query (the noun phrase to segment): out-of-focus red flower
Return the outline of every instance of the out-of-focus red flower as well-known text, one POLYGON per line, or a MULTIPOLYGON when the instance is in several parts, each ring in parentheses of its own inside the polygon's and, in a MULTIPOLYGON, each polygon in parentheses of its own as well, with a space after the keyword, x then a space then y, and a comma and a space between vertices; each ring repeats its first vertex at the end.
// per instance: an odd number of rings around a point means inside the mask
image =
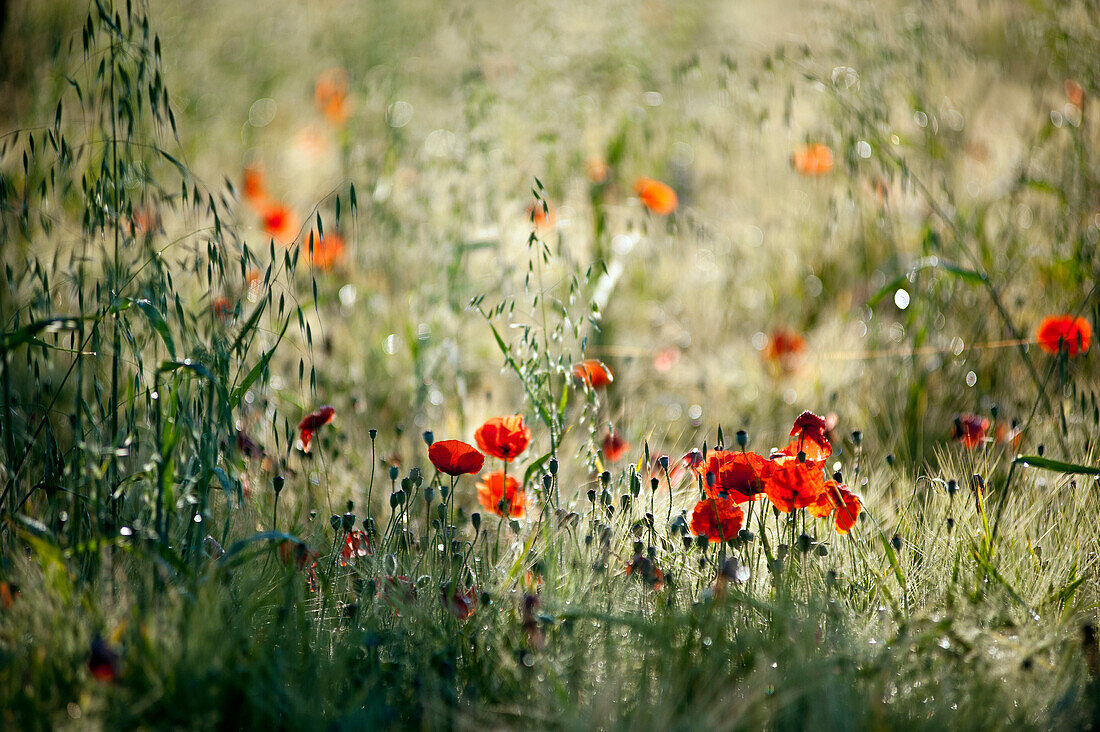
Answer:
POLYGON ((305 416, 298 425, 300 435, 301 449, 306 453, 310 452, 312 439, 313 435, 319 428, 332 422, 335 414, 335 409, 331 406, 326 405, 315 411, 305 416))
POLYGON ((664 575, 655 562, 642 554, 638 554, 626 565, 626 573, 627 575, 638 579, 655 591, 660 590, 664 583, 664 575))
POLYGON ((264 231, 282 244, 289 244, 293 242, 298 234, 300 223, 296 214, 289 208, 281 204, 273 203, 265 206, 261 213, 264 231))
POLYGON ((614 378, 613 372, 608 366, 598 359, 587 359, 573 366, 573 376, 594 390, 612 384, 614 378))
POLYGON ((955 417, 952 432, 952 439, 958 440, 968 449, 973 449, 983 444, 986 439, 990 423, 988 419, 971 414, 967 413, 955 417))
POLYGON ((794 455, 797 456, 798 449, 802 450, 809 461, 821 461, 826 459, 833 453, 827 434, 830 429, 827 420, 809 411, 805 411, 796 418, 789 436, 798 437, 788 448, 795 447, 794 455))
POLYGON ((489 455, 509 462, 513 460, 527 448, 531 440, 531 431, 524 423, 522 415, 513 415, 489 418, 475 433, 475 439, 481 451, 489 455))
POLYGON ((610 174, 610 169, 606 162, 598 158, 591 158, 586 162, 585 169, 586 175, 590 182, 597 185, 603 184, 607 181, 610 174))
POLYGON ((678 197, 674 190, 666 184, 652 178, 642 177, 635 182, 634 190, 648 210, 659 215, 669 215, 675 211, 678 205, 678 197))
POLYGON ((224 297, 217 297, 212 304, 212 309, 215 317, 221 320, 225 320, 229 318, 232 313, 233 306, 228 298, 224 297))
POLYGON ((334 126, 341 127, 346 123, 350 113, 347 92, 347 75, 345 70, 341 68, 332 68, 324 71, 317 77, 315 88, 315 96, 317 107, 334 126))
POLYGON ((787 328, 780 328, 773 331, 769 337, 768 343, 763 352, 764 359, 777 365, 785 371, 790 371, 794 367, 796 357, 805 350, 805 340, 794 330, 787 328))
POLYGON ((1048 353, 1053 354, 1063 352, 1069 357, 1074 357, 1088 351, 1091 343, 1092 331, 1091 324, 1085 318, 1068 315, 1049 316, 1044 319, 1037 330, 1036 337, 1041 348, 1048 353))
POLYGON ((117 680, 120 672, 120 658, 118 653, 110 647, 102 637, 97 635, 92 639, 88 664, 88 669, 92 676, 99 681, 109 683, 117 680))
POLYGON ((242 430, 237 430, 236 445, 239 452, 247 458, 254 459, 263 457, 264 451, 255 440, 242 430))
POLYGON ((829 147, 821 143, 811 143, 797 149, 792 156, 792 165, 798 173, 805 176, 819 176, 829 173, 833 168, 834 164, 833 153, 829 147))
POLYGON ((429 458, 436 469, 451 476, 456 476, 464 474, 474 474, 480 471, 484 464, 484 455, 468 444, 459 440, 441 440, 433 443, 428 450, 429 458))
POLYGON ((367 556, 373 553, 373 546, 369 536, 366 532, 359 530, 348 532, 341 550, 341 558, 340 562, 342 566, 346 566, 361 557, 367 556))
POLYGON ((268 197, 264 172, 258 165, 251 165, 245 168, 243 176, 243 196, 245 201, 258 210, 266 208, 268 197))
POLYGON ((311 231, 305 240, 305 244, 308 258, 311 264, 318 269, 325 270, 331 269, 343 256, 345 249, 345 243, 343 237, 337 233, 333 233, 326 236, 321 236, 315 231, 311 231))
POLYGON ((1085 92, 1082 86, 1077 82, 1071 79, 1066 79, 1064 83, 1064 89, 1067 101, 1080 110, 1084 110, 1085 96, 1085 92))
POLYGON ((670 346, 659 351, 655 355, 653 361, 655 370, 660 373, 664 373, 669 371, 679 362, 681 355, 680 349, 674 346, 670 346))
POLYGON ((13 587, 10 582, 0 582, 0 608, 6 610, 11 608, 14 603, 16 598, 20 595, 19 591, 13 587))
POLYGON ((619 432, 615 430, 611 430, 602 442, 602 450, 605 457, 609 462, 617 462, 631 449, 631 445, 625 440, 619 432))
POLYGON ((527 216, 535 225, 537 229, 543 230, 551 228, 555 222, 554 212, 547 203, 545 210, 542 202, 536 201, 527 208, 527 216))
POLYGON ((831 479, 825 482, 823 491, 816 501, 807 507, 808 511, 814 516, 820 518, 834 517, 837 532, 841 534, 847 534, 855 524, 862 507, 860 497, 849 490, 845 485, 831 479))
POLYGON ((475 610, 477 605, 477 594, 472 587, 461 592, 457 587, 453 588, 446 586, 441 590, 441 598, 447 610, 459 620, 465 622, 475 610))
POLYGON ((500 516, 506 516, 514 518, 523 518, 525 514, 526 495, 521 484, 513 476, 495 472, 482 476, 482 481, 477 484, 479 502, 484 509, 500 516))
POLYGON ((704 478, 704 488, 710 497, 725 497, 736 503, 752 500, 758 494, 764 492, 764 483, 770 463, 762 456, 749 452, 739 452, 723 450, 716 450, 709 453, 705 464, 697 470, 704 478), (713 485, 707 476, 713 475, 713 485))
POLYGON ((305 569, 314 565, 320 554, 311 551, 304 542, 286 539, 279 542, 277 549, 278 558, 286 566, 293 566, 299 570, 305 569))
POLYGON ((386 575, 379 584, 379 596, 399 615, 415 601, 416 594, 414 585, 408 576, 402 575, 395 576, 386 575))
POLYGON ((995 442, 1000 445, 1011 445, 1013 449, 1018 449, 1022 440, 1022 432, 1018 425, 1014 422, 1010 425, 1000 421, 996 424, 995 433, 995 442))
POLYGON ((720 497, 700 500, 695 506, 690 524, 691 531, 698 536, 705 536, 712 542, 727 541, 737 537, 738 533, 742 527, 744 519, 744 512, 735 502, 729 499, 720 497))
POLYGON ((772 503, 780 512, 787 513, 800 508, 806 508, 817 501, 824 489, 823 463, 808 460, 800 462, 797 457, 782 453, 778 453, 771 458, 765 485, 765 492, 772 503))

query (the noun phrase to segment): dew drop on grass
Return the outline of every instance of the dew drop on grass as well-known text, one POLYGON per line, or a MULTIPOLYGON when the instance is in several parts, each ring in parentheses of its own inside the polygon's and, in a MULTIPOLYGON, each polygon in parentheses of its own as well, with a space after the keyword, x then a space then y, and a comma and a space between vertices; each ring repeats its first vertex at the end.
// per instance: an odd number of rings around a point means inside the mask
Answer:
POLYGON ((894 299, 895 304, 900 310, 904 310, 910 305, 910 297, 907 291, 903 289, 899 289, 895 292, 894 299))
POLYGON ((860 158, 867 159, 871 157, 872 149, 869 143, 864 140, 859 140, 856 145, 856 151, 860 158))
POLYGON ((966 374, 965 380, 967 387, 975 387, 977 380, 977 374, 972 370, 966 374))

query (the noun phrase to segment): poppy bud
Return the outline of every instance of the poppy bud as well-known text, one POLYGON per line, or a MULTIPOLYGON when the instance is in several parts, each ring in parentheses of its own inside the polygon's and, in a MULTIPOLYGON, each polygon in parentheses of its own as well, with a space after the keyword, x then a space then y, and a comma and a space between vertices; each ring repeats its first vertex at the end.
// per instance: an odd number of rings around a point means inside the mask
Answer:
POLYGON ((409 476, 410 482, 417 487, 421 487, 423 480, 423 476, 421 471, 417 466, 411 469, 409 476))
POLYGON ((895 456, 891 453, 886 456, 886 461, 889 467, 893 468, 895 463, 895 456))
POLYGON ((841 471, 835 471, 833 474, 833 480, 838 483, 843 483, 843 479, 841 471))
POLYGON ((558 460, 555 458, 551 458, 548 463, 548 468, 551 475, 556 475, 558 471, 558 460))
POLYGON ((442 522, 446 517, 447 511, 447 507, 445 503, 441 503, 436 506, 436 512, 437 516, 442 522))
POLYGON ((697 548, 702 550, 707 547, 709 542, 709 538, 705 535, 695 536, 695 543, 697 548))
POLYGON ((753 532, 747 529, 741 529, 738 533, 738 539, 745 543, 749 543, 754 540, 754 536, 753 532))
POLYGON ((611 472, 604 470, 600 477, 601 483, 605 486, 609 485, 611 478, 611 472))
POLYGON ((353 530, 355 525, 355 514, 348 512, 342 516, 342 526, 343 530, 349 532, 353 530))
POLYGON ((340 515, 335 514, 330 517, 330 524, 333 530, 337 530, 341 528, 343 521, 340 515))
POLYGON ((747 432, 744 430, 738 430, 736 433, 736 441, 739 447, 743 449, 747 446, 748 441, 747 432))
POLYGON ((461 548, 461 542, 456 540, 451 541, 451 550, 452 554, 457 554, 461 556, 460 550, 461 548))
POLYGON ((644 547, 643 542, 639 541, 635 541, 633 544, 633 554, 640 555, 644 547))
POLYGON ((586 534, 584 539, 585 543, 586 546, 590 546, 592 544, 593 538, 591 534, 586 534))
POLYGON ((803 533, 798 537, 797 542, 798 549, 803 553, 807 553, 814 543, 812 537, 807 534, 803 533))
POLYGON ((450 494, 450 487, 445 484, 440 484, 440 491, 441 497, 445 502, 450 494))
POLYGON ((425 430, 422 435, 424 441, 429 448, 433 444, 434 440, 434 433, 430 430, 425 430))
POLYGON ((835 585, 837 581, 837 572, 834 570, 828 570, 826 574, 826 586, 831 587, 835 585))
POLYGON ((856 430, 851 433, 851 437, 853 442, 856 446, 860 446, 862 441, 862 433, 860 430, 856 430))
POLYGON ((406 477, 401 480, 400 485, 402 490, 407 492, 411 491, 412 485, 410 478, 406 477))
POLYGON ((946 526, 949 533, 953 530, 954 523, 954 519, 951 517, 946 517, 946 526))
POLYGON ((435 493, 434 489, 430 486, 429 486, 424 489, 423 493, 423 497, 426 504, 430 506, 433 501, 434 501, 435 493))
POLYGON ((994 420, 996 420, 998 416, 999 412, 999 407, 996 403, 990 406, 990 413, 994 420))
POLYGON ((957 483, 954 479, 950 479, 947 484, 947 492, 952 496, 958 491, 958 487, 957 483))
POLYGON ((346 512, 354 512, 354 502, 352 499, 348 499, 346 503, 346 512))
POLYGON ((285 478, 281 475, 277 475, 273 478, 272 482, 273 490, 277 496, 283 489, 285 482, 285 478))
POLYGON ((797 454, 797 459, 799 463, 806 463, 806 453, 801 450, 797 454))
POLYGON ((399 504, 398 495, 401 491, 396 491, 391 493, 389 501, 390 503, 391 509, 395 509, 399 504))
POLYGON ((1045 452, 1045 445, 1041 443, 1037 446, 1037 453, 1039 456, 1043 456, 1045 452))
POLYGON ((903 541, 899 535, 895 534, 891 540, 891 544, 896 551, 900 551, 902 547, 903 541))
POLYGON ((601 504, 606 506, 611 504, 612 500, 610 492, 605 488, 600 495, 601 504))
POLYGON ((651 490, 655 492, 659 485, 659 481, 657 477, 653 477, 650 481, 651 490))
POLYGON ((588 489, 587 496, 590 502, 590 503, 594 504, 596 499, 596 491, 593 489, 588 489))
POLYGON ((612 520, 615 512, 615 506, 610 502, 606 504, 605 509, 608 519, 608 520, 612 520))
POLYGON ((658 461, 662 469, 666 471, 668 470, 669 462, 669 458, 667 455, 663 455, 658 458, 658 461))
POLYGON ((377 534, 376 524, 373 518, 369 517, 364 519, 362 523, 365 531, 369 536, 373 536, 377 534))
POLYGON ((508 499, 503 498, 498 501, 497 506, 498 513, 502 516, 506 514, 509 504, 508 499))
POLYGON ((649 512, 645 512, 645 523, 651 531, 654 526, 654 515, 649 512))
POLYGON ((632 471, 631 478, 631 491, 632 495, 636 497, 640 494, 641 486, 640 476, 636 473, 632 471))
POLYGON ((631 496, 628 494, 623 494, 620 499, 621 510, 625 513, 628 512, 631 505, 631 496))
POLYGON ((553 475, 548 473, 543 476, 543 484, 544 490, 548 491, 551 489, 553 482, 553 475))
POLYGON ((715 473, 708 471, 705 476, 706 482, 709 489, 713 489, 715 484, 716 478, 715 473))
POLYGON ((818 544, 815 548, 815 552, 818 556, 823 557, 828 555, 828 547, 824 544, 818 544))
POLYGON ((690 550, 694 542, 693 538, 686 535, 682 537, 682 541, 684 546, 685 551, 690 550))
POLYGON ((481 522, 481 516, 480 512, 473 512, 470 517, 471 523, 476 533, 480 530, 481 522))
POLYGON ((372 428, 368 430, 368 434, 369 438, 373 441, 376 439, 377 435, 377 429, 372 428))
POLYGON ((391 481, 396 481, 399 474, 399 469, 395 466, 390 466, 388 473, 391 481))
POLYGON ((777 548, 777 555, 780 560, 785 558, 789 552, 789 546, 784 543, 780 543, 777 548))

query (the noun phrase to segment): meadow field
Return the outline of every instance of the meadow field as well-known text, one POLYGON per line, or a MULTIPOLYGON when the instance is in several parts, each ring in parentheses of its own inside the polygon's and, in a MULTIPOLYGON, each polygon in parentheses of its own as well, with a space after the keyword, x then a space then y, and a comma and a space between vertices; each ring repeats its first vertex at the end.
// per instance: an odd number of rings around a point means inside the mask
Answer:
POLYGON ((885 0, 445 2, 422 0, 10 0, 0 6, 0 729, 1095 729, 1100 727, 1100 379, 1092 331, 1100 321, 1100 3, 1096 0, 885 0))

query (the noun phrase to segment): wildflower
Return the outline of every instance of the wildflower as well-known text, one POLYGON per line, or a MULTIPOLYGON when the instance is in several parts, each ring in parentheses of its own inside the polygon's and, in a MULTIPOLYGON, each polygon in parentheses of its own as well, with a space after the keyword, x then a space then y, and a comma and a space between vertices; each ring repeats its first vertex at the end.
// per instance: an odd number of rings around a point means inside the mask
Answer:
POLYGON ((461 592, 457 587, 451 589, 449 583, 442 588, 441 597, 446 609, 459 620, 465 622, 477 607, 477 598, 475 590, 471 588, 461 592))
POLYGON ((0 583, 0 608, 7 610, 11 608, 15 601, 20 595, 19 590, 7 581, 0 583))
POLYGON ((113 682, 117 680, 120 672, 120 661, 119 654, 109 646, 101 636, 97 635, 92 640, 88 665, 89 671, 93 677, 102 682, 113 682))
POLYGON ((816 502, 824 490, 823 463, 809 460, 802 461, 795 456, 780 452, 771 458, 765 485, 765 492, 775 508, 784 513, 788 513, 796 509, 805 508, 816 502))
POLYGON ((481 470, 484 464, 484 456, 469 444, 459 440, 444 440, 433 443, 428 449, 429 458, 435 468, 448 475, 455 476, 466 474, 474 474, 481 470))
POLYGON ((527 208, 527 215, 534 224, 537 229, 543 230, 551 228, 555 221, 554 211, 547 205, 545 207, 542 202, 537 201, 527 208))
POLYGON ((300 436, 301 448, 304 452, 309 453, 311 448, 311 443, 313 435, 319 428, 332 422, 335 414, 335 409, 331 406, 326 405, 315 411, 305 416, 298 425, 300 436))
POLYGON ((654 356, 653 363, 655 370, 660 373, 664 373, 670 370, 677 364, 681 356, 681 350, 675 346, 670 346, 659 351, 654 356))
POLYGON ((664 575, 655 562, 642 554, 638 554, 626 565, 626 573, 628 576, 635 577, 651 588, 656 591, 661 589, 664 583, 664 575))
POLYGON ((513 460, 526 449, 531 440, 531 430, 525 426, 522 415, 513 415, 489 418, 475 433, 475 438, 479 448, 484 453, 508 462, 513 460))
POLYGON ((787 328, 780 328, 773 331, 769 337, 768 343, 763 352, 763 357, 769 362, 778 364, 785 371, 791 370, 795 358, 805 350, 805 340, 794 330, 787 328))
POLYGON ((286 566, 294 565, 299 570, 313 566, 319 556, 317 552, 311 552, 305 542, 286 539, 279 542, 277 549, 278 558, 286 566))
POLYGON ((761 456, 750 452, 738 452, 722 450, 716 450, 709 453, 705 464, 696 470, 704 476, 713 475, 713 484, 709 479, 704 483, 708 496, 728 498, 735 503, 739 503, 751 500, 758 494, 764 492, 764 479, 769 466, 768 461, 761 456))
POLYGON ((691 520, 691 531, 697 536, 706 536, 710 542, 716 542, 730 540, 736 537, 743 524, 744 518, 744 512, 734 501, 727 498, 719 497, 703 499, 696 504, 691 520))
POLYGON ((347 75, 343 68, 331 68, 321 73, 317 78, 315 86, 315 99, 318 108, 334 126, 341 127, 346 123, 349 115, 349 107, 347 97, 347 75))
POLYGON ((290 244, 297 236, 300 224, 296 214, 289 208, 281 204, 270 204, 265 206, 261 214, 264 231, 282 244, 290 244))
POLYGON ((535 614, 539 604, 538 595, 528 593, 524 595, 521 617, 521 627, 531 646, 537 649, 542 648, 545 642, 545 634, 535 614))
POLYGON ((255 440, 242 430, 237 430, 236 445, 239 452, 244 456, 251 459, 263 457, 264 453, 263 449, 255 440))
POLYGON ((1002 445, 1010 444, 1014 449, 1018 449, 1022 439, 1022 431, 1014 419, 1011 426, 1003 422, 998 422, 996 426, 994 439, 997 444, 1002 445))
POLYGON ((612 463, 617 462, 631 449, 631 445, 627 442, 618 431, 611 429, 603 441, 602 446, 603 453, 607 460, 612 463))
POLYGON ((378 593, 389 606, 399 615, 402 609, 412 604, 415 600, 415 588, 408 576, 402 575, 395 576, 387 575, 380 584, 378 593))
POLYGON ((524 518, 526 497, 520 482, 512 476, 496 472, 482 476, 482 481, 477 484, 479 502, 484 509, 500 516, 506 516, 516 518, 524 518))
POLYGON ((312 230, 307 238, 307 251, 308 259, 314 267, 323 270, 331 269, 334 264, 343 257, 345 245, 343 237, 337 233, 321 236, 312 230))
POLYGON ((608 179, 610 173, 610 169, 607 163, 599 158, 591 158, 586 162, 585 169, 585 173, 590 182, 596 185, 604 184, 608 179))
POLYGON ((608 366, 598 359, 587 359, 574 366, 573 371, 574 376, 590 388, 597 389, 611 384, 614 379, 614 374, 608 366))
POLYGON ((1083 111, 1085 99, 1085 93, 1083 87, 1077 82, 1071 79, 1066 79, 1064 83, 1064 90, 1068 103, 1083 111))
POLYGON ((651 178, 643 177, 637 180, 634 187, 635 192, 649 211, 659 215, 669 215, 676 210, 678 203, 677 195, 673 189, 666 184, 651 178))
POLYGON ((792 154, 792 164, 798 173, 805 176, 819 176, 829 173, 833 168, 834 163, 833 154, 829 147, 821 143, 812 143, 799 148, 792 154))
POLYGON ((365 531, 358 530, 348 532, 341 550, 341 566, 346 566, 358 558, 370 555, 373 551, 373 546, 369 536, 365 531))
POLYGON ((861 498, 849 490, 846 485, 831 479, 824 483, 824 489, 816 501, 807 507, 810 514, 819 518, 834 517, 837 532, 841 534, 847 534, 855 523, 861 510, 861 498))
POLYGON ((1068 315, 1048 316, 1042 322, 1036 332, 1036 337, 1041 348, 1048 353, 1053 354, 1064 352, 1069 358, 1088 351, 1091 343, 1092 329, 1091 324, 1085 318, 1068 315))
POLYGON ((972 414, 967 413, 955 417, 952 430, 952 439, 960 440, 966 449, 973 449, 985 442, 990 424, 989 420, 972 414))
POLYGON ((795 419, 790 436, 799 436, 797 443, 791 443, 787 449, 798 447, 792 454, 797 455, 799 451, 804 453, 807 460, 814 461, 824 460, 830 456, 832 451, 831 445, 827 435, 830 428, 827 420, 809 411, 805 411, 795 419))
POLYGON ((268 197, 267 194, 264 172, 259 166, 251 165, 245 168, 243 176, 243 193, 245 201, 254 207, 260 209, 264 208, 268 197))

